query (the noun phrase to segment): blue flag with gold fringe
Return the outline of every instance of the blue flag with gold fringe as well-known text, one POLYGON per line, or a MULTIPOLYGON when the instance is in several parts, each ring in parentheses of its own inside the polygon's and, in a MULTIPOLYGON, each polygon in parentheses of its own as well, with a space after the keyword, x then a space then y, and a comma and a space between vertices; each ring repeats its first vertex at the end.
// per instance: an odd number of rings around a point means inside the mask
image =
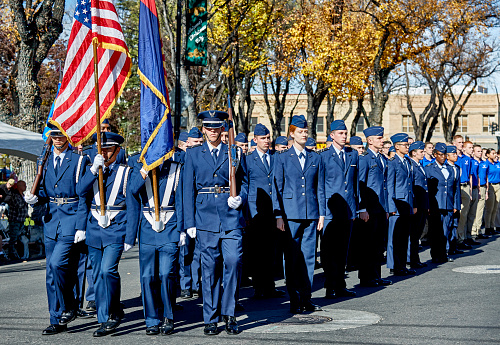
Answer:
POLYGON ((174 141, 173 128, 171 119, 169 98, 167 88, 166 77, 158 17, 154 0, 141 0, 140 5, 138 62, 139 68, 138 72, 141 82, 140 114, 141 118, 141 142, 142 150, 139 159, 148 170, 158 166, 174 154, 174 141))

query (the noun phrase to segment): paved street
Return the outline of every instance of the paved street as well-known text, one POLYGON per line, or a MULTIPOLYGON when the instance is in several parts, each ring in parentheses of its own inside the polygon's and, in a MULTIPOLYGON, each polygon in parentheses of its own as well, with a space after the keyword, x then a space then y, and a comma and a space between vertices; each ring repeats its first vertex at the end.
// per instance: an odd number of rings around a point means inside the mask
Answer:
MULTIPOLYGON (((218 336, 208 337, 203 335, 201 300, 178 300, 185 309, 176 313, 176 333, 168 337, 146 336, 140 297, 138 254, 137 248, 125 254, 120 264, 120 271, 122 279, 122 300, 125 305, 126 319, 114 335, 97 339, 91 336, 97 326, 96 319, 78 319, 70 324, 68 332, 53 336, 42 336, 41 332, 49 323, 45 290, 45 261, 34 261, 0 267, 0 344, 64 344, 109 343, 132 344, 147 343, 194 344, 248 344, 253 343, 280 344, 485 344, 500 344, 500 235, 492 239, 482 241, 483 245, 457 258, 454 262, 437 266, 431 263, 428 249, 421 253, 421 259, 430 265, 416 276, 406 279, 390 276, 395 284, 385 288, 359 288, 357 274, 351 272, 347 284, 358 292, 358 297, 350 299, 326 300, 321 297, 326 293, 322 287, 323 279, 321 270, 316 271, 313 301, 325 307, 323 312, 295 317, 289 314, 286 299, 262 300, 256 301, 248 298, 253 294, 251 288, 242 288, 241 299, 246 311, 238 315, 241 332, 239 336, 230 336, 222 332, 218 336), (489 265, 484 267, 468 267, 489 265)), ((384 268, 383 275, 389 276, 389 271, 384 268)))

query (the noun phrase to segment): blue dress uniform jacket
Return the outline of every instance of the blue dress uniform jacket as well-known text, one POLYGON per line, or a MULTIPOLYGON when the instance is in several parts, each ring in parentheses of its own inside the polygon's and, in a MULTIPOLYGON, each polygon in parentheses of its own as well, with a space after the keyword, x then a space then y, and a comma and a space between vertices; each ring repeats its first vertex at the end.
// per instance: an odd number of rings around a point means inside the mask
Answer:
POLYGON ((417 212, 421 211, 426 212, 429 210, 429 197, 427 181, 427 177, 423 166, 418 164, 414 160, 410 159, 411 163, 413 167, 413 172, 414 182, 413 180, 414 207, 417 208, 417 212))
POLYGON ((323 175, 320 171, 321 161, 320 155, 306 148, 306 158, 303 171, 295 151, 293 147, 283 151, 275 157, 275 161, 273 170, 275 183, 273 185, 273 204, 275 216, 279 218, 295 219, 300 220, 318 220, 320 213, 318 199, 318 195, 325 193, 320 189, 324 188, 324 184, 320 183, 319 179, 323 175))
POLYGON ((383 155, 379 154, 383 162, 383 166, 380 161, 370 149, 367 149, 367 151, 359 157, 359 171, 360 209, 365 209, 369 214, 380 213, 388 213, 387 188, 387 160, 383 155))
POLYGON ((396 215, 408 215, 413 214, 413 169, 409 158, 403 157, 404 161, 406 162, 406 166, 400 158, 395 156, 388 160, 387 186, 388 196, 388 213, 396 213, 396 215))
MULTIPOLYGON (((115 164, 127 164, 127 160, 125 151, 122 147, 120 150, 120 151, 117 156, 115 162, 115 164)), ((86 152, 89 156, 92 162, 97 154, 97 145, 95 142, 86 152)))
POLYGON ((457 198, 457 191, 460 191, 459 180, 453 176, 455 176, 455 172, 451 166, 445 163, 445 166, 449 173, 449 177, 445 179, 436 162, 427 165, 425 168, 428 182, 429 198, 430 210, 451 210, 455 209, 460 210, 461 204, 459 194, 457 198))
MULTIPOLYGON (((185 156, 184 179, 183 184, 184 226, 187 230, 193 226, 200 230, 219 232, 221 227, 224 231, 244 228, 246 224, 243 214, 243 206, 236 210, 229 208, 227 204, 229 193, 216 194, 212 193, 198 193, 205 187, 229 187, 229 162, 228 147, 223 142, 215 165, 207 143, 201 145, 188 148, 185 156)), ((236 173, 237 193, 242 199, 242 205, 246 204, 248 184, 245 156, 241 154, 241 161, 236 173)))
POLYGON ((273 173, 273 167, 276 154, 270 150, 268 151, 270 163, 270 171, 268 172, 261 159, 256 149, 246 157, 246 161, 248 174, 248 206, 251 219, 253 218, 259 213, 265 213, 272 212, 272 195, 273 173))

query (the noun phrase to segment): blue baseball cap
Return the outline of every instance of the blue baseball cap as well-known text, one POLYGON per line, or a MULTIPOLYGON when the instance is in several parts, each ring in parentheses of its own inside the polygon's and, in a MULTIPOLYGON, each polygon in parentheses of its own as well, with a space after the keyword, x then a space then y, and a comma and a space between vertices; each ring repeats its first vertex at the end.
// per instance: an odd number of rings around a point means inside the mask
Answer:
POLYGON ((365 137, 374 136, 383 136, 384 134, 384 128, 380 126, 374 126, 367 128, 364 130, 363 131, 363 135, 364 133, 365 137))
POLYGON ((237 142, 244 143, 248 143, 248 141, 247 136, 243 133, 238 133, 240 134, 236 135, 235 140, 237 142))
POLYGON ((330 128, 331 131, 338 130, 347 130, 347 128, 344 121, 342 120, 335 120, 331 123, 330 128))
POLYGON ((268 128, 264 125, 259 123, 255 126, 254 132, 254 136, 264 136, 270 134, 270 132, 268 128))
POLYGON ((362 141, 361 137, 357 136, 352 136, 350 139, 350 140, 349 144, 352 145, 363 145, 363 141, 362 141))
POLYGON ((306 140, 305 146, 316 146, 316 142, 314 138, 310 137, 308 137, 307 142, 306 140))
POLYGON ((393 143, 393 144, 401 142, 408 142, 408 138, 409 138, 408 134, 402 133, 398 133, 391 136, 391 140, 393 143))
MULTIPOLYGON (((114 146, 118 146, 122 144, 124 142, 124 138, 120 135, 115 133, 109 132, 102 132, 101 135, 101 147, 106 148, 114 146)), ((92 140, 97 141, 97 133, 92 134, 92 140)))
POLYGON ((409 152, 413 151, 414 150, 424 150, 425 148, 425 143, 421 141, 414 141, 409 147, 409 152))
POLYGON ((448 145, 446 148, 446 152, 447 154, 450 153, 457 153, 457 147, 453 145, 448 145))
POLYGON ((192 127, 188 134, 188 138, 203 138, 203 134, 202 133, 197 127, 192 127))
POLYGON ((186 142, 188 138, 188 133, 184 131, 180 133, 179 136, 178 140, 181 141, 182 141, 186 142))
POLYGON ((444 153, 442 154, 446 153, 447 149, 446 144, 438 142, 438 143, 435 144, 434 149, 439 152, 444 153))
POLYGON ((209 128, 219 128, 224 126, 225 121, 229 116, 226 112, 214 110, 208 110, 210 111, 205 111, 198 114, 197 118, 203 120, 203 126, 209 128))
POLYGON ((292 125, 298 128, 303 128, 301 129, 307 128, 307 121, 304 115, 294 115, 292 118, 290 125, 292 125))
POLYGON ((286 137, 284 136, 280 136, 276 139, 275 144, 282 145, 288 146, 286 145, 288 145, 288 141, 286 137))

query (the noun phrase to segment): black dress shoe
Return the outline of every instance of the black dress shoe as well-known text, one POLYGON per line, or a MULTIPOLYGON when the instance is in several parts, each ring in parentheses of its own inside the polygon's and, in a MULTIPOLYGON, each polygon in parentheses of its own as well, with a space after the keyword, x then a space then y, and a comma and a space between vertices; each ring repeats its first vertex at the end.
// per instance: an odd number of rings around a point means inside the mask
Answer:
POLYGON ((236 335, 239 333, 238 330, 238 325, 236 319, 236 317, 232 316, 223 316, 223 319, 225 323, 225 330, 227 334, 232 335, 236 335))
POLYGON ((464 251, 460 250, 452 250, 451 252, 450 250, 448 254, 451 255, 457 255, 464 254, 464 251))
POLYGON ((393 275, 398 276, 407 276, 415 274, 415 272, 414 270, 402 269, 394 269, 393 274, 393 275))
POLYGON ((62 325, 66 325, 72 321, 76 319, 77 315, 76 311, 69 311, 67 312, 63 312, 61 316, 61 318, 59 322, 59 325, 64 326, 62 325))
POLYGON ((468 239, 467 244, 468 244, 472 246, 476 245, 480 245, 482 243, 472 240, 474 239, 468 239))
POLYGON ((95 313, 96 309, 96 306, 95 301, 88 301, 87 305, 86 310, 90 311, 94 311, 95 313))
POLYGON ((210 324, 206 324, 204 328, 204 334, 207 335, 216 335, 218 334, 217 323, 208 323, 210 324))
POLYGON ((359 285, 363 287, 377 287, 381 285, 375 280, 363 280, 362 282, 361 280, 359 285))
POLYGON ((102 337, 107 335, 111 332, 108 332, 106 329, 106 323, 102 323, 101 325, 93 334, 94 337, 102 337))
POLYGON ((491 228, 486 228, 485 230, 485 234, 488 235, 493 235, 497 233, 491 228))
POLYGON ((195 298, 197 298, 201 296, 201 290, 192 290, 192 296, 195 298))
POLYGON ((416 263, 410 263, 410 267, 413 269, 417 269, 422 268, 427 266, 427 264, 419 262, 414 262, 416 263))
POLYGON ((96 314, 96 312, 84 310, 82 309, 78 309, 76 312, 77 317, 82 318, 91 318, 95 316, 96 314))
POLYGON ((346 288, 342 289, 339 289, 335 290, 336 295, 339 297, 354 297, 356 296, 356 292, 352 290, 350 290, 346 288))
POLYGON ((184 307, 182 305, 175 303, 173 306, 173 310, 176 311, 184 310, 184 307))
POLYGON ((173 333, 174 329, 174 324, 173 320, 165 318, 163 322, 159 328, 162 335, 169 335, 173 333))
POLYGON ((146 334, 149 335, 158 335, 160 331, 159 330, 159 325, 155 325, 146 328, 146 334))
POLYGON ((295 314, 300 314, 304 311, 303 310, 298 303, 292 303, 291 301, 290 306, 290 313, 295 314))
POLYGON ((184 289, 186 290, 181 290, 180 297, 184 299, 188 299, 192 297, 191 291, 188 289, 184 289))
POLYGON ((376 279, 376 282, 381 286, 386 286, 391 285, 394 283, 390 280, 379 278, 380 279, 376 279))
POLYGON ((457 249, 463 249, 465 250, 472 249, 472 246, 471 246, 467 244, 462 242, 463 243, 459 243, 457 246, 457 249))
POLYGON ((123 317, 123 313, 122 311, 119 315, 117 314, 110 314, 108 318, 108 320, 105 324, 105 328, 107 332, 114 331, 121 323, 121 321, 123 317))
POLYGON ((336 293, 335 295, 335 290, 330 289, 326 289, 325 298, 330 299, 338 298, 337 297, 336 293))
POLYGON ((476 239, 488 239, 489 237, 483 234, 480 234, 476 236, 476 239))
POLYGON ((67 326, 65 325, 62 326, 57 324, 52 324, 42 331, 42 335, 54 335, 63 332, 67 331, 67 326))
POLYGON ((308 312, 313 312, 322 311, 322 308, 319 306, 314 304, 310 301, 307 302, 302 304, 302 309, 308 312))

